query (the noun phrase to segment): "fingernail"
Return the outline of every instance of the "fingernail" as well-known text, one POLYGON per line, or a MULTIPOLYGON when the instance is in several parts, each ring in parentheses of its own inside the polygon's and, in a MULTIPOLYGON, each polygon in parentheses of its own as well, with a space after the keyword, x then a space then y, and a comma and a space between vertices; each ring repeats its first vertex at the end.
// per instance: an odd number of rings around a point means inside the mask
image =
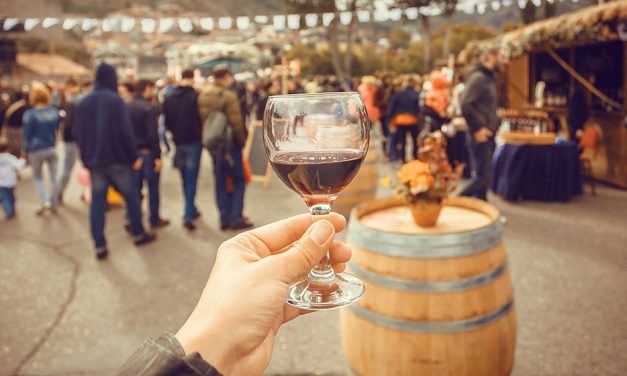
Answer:
POLYGON ((314 241, 317 245, 323 245, 328 239, 332 234, 333 230, 330 223, 326 221, 318 221, 313 224, 310 234, 310 239, 314 241))

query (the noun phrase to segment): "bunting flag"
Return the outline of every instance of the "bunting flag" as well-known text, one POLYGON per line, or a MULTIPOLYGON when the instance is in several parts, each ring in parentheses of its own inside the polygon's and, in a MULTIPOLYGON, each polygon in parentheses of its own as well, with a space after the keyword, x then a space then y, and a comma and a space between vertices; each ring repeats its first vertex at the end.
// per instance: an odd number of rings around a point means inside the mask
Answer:
MULTIPOLYGON (((359 10, 358 12, 357 10, 357 15, 358 21, 363 23, 370 22, 370 11, 366 10, 359 10)), ((415 8, 414 8, 414 9, 418 10, 415 8)))
POLYGON ((289 29, 296 30, 300 29, 300 15, 288 15, 287 18, 287 24, 289 29))
POLYGON ((228 30, 232 28, 232 19, 229 17, 220 17, 218 20, 218 27, 223 30, 228 30))
POLYGON ((237 17, 236 22, 237 28, 240 30, 247 30, 250 26, 250 19, 247 17, 237 17))
POLYGON ((77 25, 81 23, 81 20, 79 19, 68 18, 70 19, 65 19, 62 26, 64 30, 70 30, 77 26, 77 25))
POLYGON ((189 33, 193 31, 193 24, 191 20, 189 19, 184 18, 180 18, 178 21, 178 25, 180 30, 185 33, 189 33))
POLYGON ((81 26, 81 30, 85 32, 88 32, 98 26, 99 22, 97 19, 84 19, 81 26))
POLYGON ((324 13, 322 16, 323 26, 328 27, 335 17, 335 14, 333 13, 324 13))
POLYGON ((214 29, 214 23, 212 18, 207 17, 200 19, 200 25, 204 30, 211 31, 214 29))
MULTIPOLYGON (((95 29, 107 33, 112 31, 121 32, 130 32, 136 29, 146 34, 175 32, 192 33, 196 25, 205 31, 210 32, 216 29, 225 30, 249 30, 253 23, 260 26, 271 25, 276 31, 298 30, 302 27, 314 28, 320 26, 328 27, 336 17, 340 25, 348 26, 354 20, 362 23, 373 22, 397 22, 403 19, 414 21, 421 16, 428 17, 440 16, 444 13, 442 8, 436 4, 432 4, 422 7, 410 7, 405 9, 395 8, 390 8, 385 0, 375 0, 373 11, 363 9, 353 12, 347 11, 319 13, 278 15, 269 16, 265 15, 259 15, 252 17, 243 16, 214 18, 210 17, 191 18, 186 17, 155 19, 149 18, 136 18, 125 15, 118 15, 113 18, 96 19, 92 18, 59 18, 55 17, 35 18, 31 17, 23 19, 11 17, 0 19, 1 29, 5 31, 30 31, 39 26, 45 29, 60 25, 64 30, 79 30, 85 32, 89 32, 95 29)), ((522 9, 530 1, 536 6, 541 6, 542 0, 461 0, 456 4, 456 11, 468 14, 483 14, 489 9, 496 12, 503 7, 517 6, 522 9)), ((546 0, 552 3, 564 0, 546 0)), ((568 0, 576 4, 580 0, 568 0)))
POLYGON ((174 19, 168 18, 164 19, 161 19, 159 22, 159 31, 162 33, 166 33, 173 29, 174 23, 174 19))
POLYGON ((405 13, 406 15, 408 20, 416 20, 418 17, 418 9, 416 8, 408 8, 405 13))
POLYGON ((157 26, 157 24, 156 20, 152 19, 142 19, 140 25, 141 31, 144 33, 152 33, 156 30, 157 26))
POLYGON ((352 20, 353 14, 350 12, 341 12, 340 15, 340 23, 345 26, 350 24, 352 20))
POLYGON ((306 25, 307 27, 312 28, 316 27, 318 23, 318 15, 316 14, 307 14, 305 17, 306 25))
POLYGON ((43 19, 42 26, 45 30, 46 29, 56 25, 60 23, 60 19, 56 18, 48 18, 50 17, 43 19))
POLYGON ((26 31, 30 31, 40 23, 40 20, 38 19, 33 18, 29 18, 24 21, 24 30, 26 31))
POLYGON ((276 15, 278 16, 273 16, 273 26, 275 30, 284 30, 285 28, 286 21, 285 16, 281 15, 276 15))

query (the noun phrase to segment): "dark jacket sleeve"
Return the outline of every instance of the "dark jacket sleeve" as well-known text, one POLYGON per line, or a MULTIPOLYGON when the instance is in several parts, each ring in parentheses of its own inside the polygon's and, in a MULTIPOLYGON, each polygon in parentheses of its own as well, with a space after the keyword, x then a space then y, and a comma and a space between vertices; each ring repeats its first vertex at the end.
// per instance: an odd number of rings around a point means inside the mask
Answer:
POLYGON ((179 342, 172 335, 164 335, 155 340, 148 338, 131 356, 120 369, 117 375, 121 376, 222 376, 219 372, 209 364, 197 353, 186 355, 179 342))
POLYGON ((127 106, 120 97, 119 114, 119 120, 118 125, 120 128, 119 130, 121 138, 122 145, 129 157, 133 162, 139 158, 139 153, 136 148, 132 128, 132 122, 129 110, 127 106))
POLYGON ((398 93, 394 93, 391 97, 390 101, 388 105, 387 114, 389 121, 392 121, 394 116, 396 115, 396 110, 398 98, 398 93))
POLYGON ((33 130, 33 117, 31 111, 26 111, 23 115, 22 126, 23 124, 22 145, 22 150, 29 151, 33 130))
POLYGON ((147 135, 148 137, 148 143, 153 154, 156 156, 160 157, 161 153, 160 143, 159 139, 158 130, 158 108, 155 106, 150 106, 147 112, 146 121, 146 128, 148 131, 147 135))
POLYGON ((244 127, 240 104, 239 100, 233 91, 226 90, 223 95, 224 105, 224 109, 223 110, 233 131, 233 140, 236 147, 243 148, 246 142, 246 131, 244 127))
POLYGON ((472 134, 488 124, 488 119, 484 119, 477 107, 478 106, 482 96, 487 92, 485 85, 486 85, 486 81, 480 73, 475 73, 470 75, 463 97, 461 107, 463 116, 465 119, 472 134))

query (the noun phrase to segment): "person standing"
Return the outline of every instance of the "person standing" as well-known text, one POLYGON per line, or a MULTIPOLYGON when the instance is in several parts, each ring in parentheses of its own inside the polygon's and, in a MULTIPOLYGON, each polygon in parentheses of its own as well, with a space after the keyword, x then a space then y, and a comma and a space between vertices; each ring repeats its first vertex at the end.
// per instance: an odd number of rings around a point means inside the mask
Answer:
POLYGON ((246 132, 240 111, 240 105, 236 94, 228 89, 233 84, 233 77, 229 68, 224 66, 217 66, 213 72, 214 84, 202 92, 198 99, 198 106, 203 124, 214 109, 222 112, 226 115, 228 123, 232 130, 233 139, 231 145, 225 145, 217 150, 210 150, 213 161, 216 184, 216 197, 220 215, 221 230, 234 229, 244 229, 254 226, 242 215, 244 202, 245 180, 242 156, 242 152, 246 139, 246 132), (232 179, 233 190, 230 194, 227 189, 227 177, 232 179))
POLYGON ((14 218, 16 214, 15 205, 15 196, 14 191, 17 183, 18 171, 22 169, 24 165, 24 160, 19 160, 14 156, 8 152, 8 144, 6 139, 0 138, 0 204, 3 208, 7 220, 10 220, 14 218))
POLYGON ((14 94, 13 103, 8 108, 5 113, 6 130, 6 134, 9 150, 10 153, 17 157, 21 157, 22 149, 23 116, 26 110, 30 108, 27 98, 27 94, 23 91, 19 91, 14 94))
POLYGON ((170 222, 160 217, 159 212, 160 197, 159 190, 160 173, 162 168, 161 152, 158 133, 158 119, 157 110, 151 101, 156 92, 154 83, 148 80, 142 79, 135 84, 135 93, 132 99, 127 103, 132 122, 135 145, 142 161, 142 167, 134 172, 134 184, 138 198, 141 203, 141 192, 145 180, 148 185, 150 217, 149 222, 152 228, 155 229, 167 226, 170 222))
POLYGON ((391 119, 391 129, 392 127, 390 146, 390 161, 401 159, 404 163, 406 160, 406 138, 408 133, 412 136, 413 150, 412 154, 414 158, 418 158, 418 140, 419 130, 418 126, 419 118, 419 94, 415 91, 416 81, 412 76, 407 76, 403 83, 403 89, 393 95, 388 106, 388 118, 391 119), (400 157, 397 153, 395 145, 400 144, 400 157))
POLYGON ((184 197, 184 205, 183 226, 191 232, 197 228, 193 222, 200 217, 195 201, 197 189, 197 183, 200 165, 202 149, 201 139, 202 135, 201 121, 198 109, 198 93, 193 86, 194 71, 190 69, 182 71, 182 79, 170 94, 165 97, 163 108, 166 129, 171 133, 176 149, 174 159, 174 166, 180 171, 184 197))
POLYGON ((55 149, 56 141, 56 133, 61 120, 58 109, 50 105, 50 93, 45 86, 36 86, 30 91, 29 102, 34 107, 24 112, 23 123, 23 136, 22 145, 25 156, 29 159, 33 169, 33 179, 38 193, 41 206, 37 211, 36 215, 42 215, 48 210, 55 212, 58 202, 58 190, 57 173, 58 157, 55 149), (42 172, 44 162, 47 164, 50 179, 51 191, 47 191, 43 181, 42 172))
POLYGON ((473 197, 487 201, 487 192, 492 176, 492 158, 495 148, 494 137, 500 123, 497 113, 497 101, 496 74, 504 72, 509 61, 505 51, 500 46, 495 46, 488 49, 482 54, 480 63, 468 75, 466 86, 462 99, 462 114, 466 121, 468 127, 469 149, 471 156, 471 163, 473 171, 470 183, 462 191, 460 195, 473 197))
POLYGON ((92 200, 90 210, 91 229, 96 251, 96 259, 104 259, 109 254, 104 234, 106 205, 108 186, 113 185, 124 197, 130 217, 131 232, 135 245, 141 245, 154 241, 156 237, 153 233, 147 233, 142 224, 140 203, 135 191, 133 181, 133 170, 141 168, 142 163, 133 140, 131 118, 127 107, 117 92, 117 78, 114 66, 102 62, 96 70, 94 90, 78 103, 75 112, 75 125, 77 141, 84 166, 90 171, 92 190, 92 200))
POLYGON ((80 91, 80 87, 76 81, 70 78, 66 81, 64 89, 64 102, 61 107, 66 114, 62 124, 62 129, 61 133, 64 144, 64 160, 62 168, 61 176, 58 183, 58 200, 59 204, 63 204, 63 195, 70 179, 72 171, 78 155, 74 125, 74 114, 80 91))

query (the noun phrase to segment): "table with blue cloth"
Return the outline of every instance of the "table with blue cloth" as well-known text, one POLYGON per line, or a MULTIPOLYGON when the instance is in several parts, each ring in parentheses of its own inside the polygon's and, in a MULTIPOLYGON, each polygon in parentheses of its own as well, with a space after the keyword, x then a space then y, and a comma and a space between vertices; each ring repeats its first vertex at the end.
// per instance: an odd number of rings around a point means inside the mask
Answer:
POLYGON ((516 200, 531 199, 545 201, 569 201, 571 197, 582 193, 582 183, 580 169, 579 152, 576 144, 568 142, 559 144, 547 145, 505 144, 498 147, 493 158, 494 175, 491 184, 491 189, 497 194, 508 200, 516 200))

